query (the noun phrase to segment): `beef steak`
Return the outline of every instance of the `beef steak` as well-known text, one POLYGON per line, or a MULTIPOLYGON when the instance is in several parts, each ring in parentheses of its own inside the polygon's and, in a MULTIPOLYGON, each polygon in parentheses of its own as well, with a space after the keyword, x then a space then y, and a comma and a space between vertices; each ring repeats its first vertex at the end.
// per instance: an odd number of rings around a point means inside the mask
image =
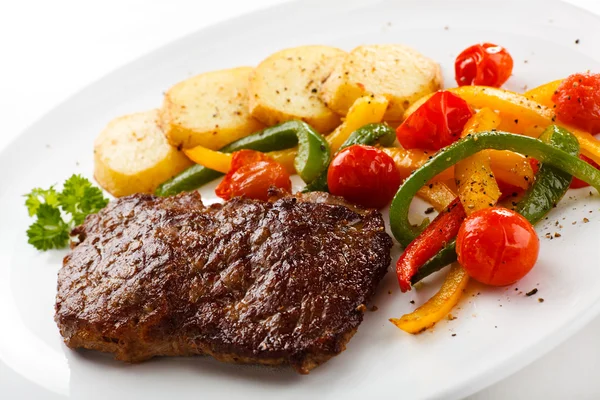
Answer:
POLYGON ((377 211, 355 208, 334 197, 321 193, 291 196, 276 195, 268 202, 236 198, 223 204, 204 206, 197 192, 166 198, 139 194, 115 200, 72 232, 78 240, 59 271, 55 319, 68 346, 114 353, 119 360, 138 362, 157 356, 206 354, 229 363, 289 364, 300 373, 305 373, 342 351, 362 320, 366 304, 390 264, 391 239, 385 232, 382 217, 377 211))

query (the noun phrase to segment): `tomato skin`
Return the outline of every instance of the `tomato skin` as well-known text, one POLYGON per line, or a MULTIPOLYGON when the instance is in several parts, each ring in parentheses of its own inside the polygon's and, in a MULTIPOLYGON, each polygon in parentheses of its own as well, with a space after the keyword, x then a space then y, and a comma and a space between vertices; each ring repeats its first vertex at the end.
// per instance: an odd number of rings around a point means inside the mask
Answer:
POLYGON ((328 185, 330 193, 343 197, 353 203, 369 208, 381 208, 389 203, 397 191, 401 183, 400 175, 392 158, 388 155, 375 147, 363 145, 354 145, 341 150, 331 162, 328 172, 328 185))
POLYGON ((589 132, 593 134, 600 133, 600 74, 584 73, 579 73, 571 75, 562 81, 552 98, 556 106, 555 111, 559 120, 589 132))
POLYGON ((471 46, 461 52, 457 57, 455 61, 455 77, 456 81, 459 86, 472 85, 479 85, 495 87, 500 87, 511 77, 514 62, 511 56, 505 48, 491 43, 483 43, 471 46))
MULTIPOLYGON (((590 186, 588 183, 577 178, 573 177, 573 179, 571 183, 570 188, 575 189, 582 188, 590 186)), ((591 159, 580 153, 579 158, 582 160, 586 162, 592 166, 597 169, 600 169, 600 166, 595 162, 591 159)))
POLYGON ((459 139, 466 122, 472 117, 473 112, 465 100, 450 92, 441 91, 436 93, 412 114, 397 128, 396 133, 398 140, 405 149, 420 149, 436 151, 449 145, 459 139))
POLYGON ((456 247, 458 256, 458 260, 470 276, 482 283, 495 286, 503 286, 511 284, 525 276, 533 267, 538 258, 539 248, 539 239, 532 225, 521 215, 505 208, 497 207, 492 207, 475 212, 465 220, 458 233, 456 247))
POLYGON ((216 195, 224 200, 228 200, 234 197, 240 196, 244 196, 248 198, 266 201, 269 197, 268 192, 270 187, 274 186, 285 190, 291 192, 291 181, 289 175, 283 166, 262 153, 250 150, 243 150, 238 152, 233 153, 233 157, 230 170, 219 184, 215 190, 216 195))

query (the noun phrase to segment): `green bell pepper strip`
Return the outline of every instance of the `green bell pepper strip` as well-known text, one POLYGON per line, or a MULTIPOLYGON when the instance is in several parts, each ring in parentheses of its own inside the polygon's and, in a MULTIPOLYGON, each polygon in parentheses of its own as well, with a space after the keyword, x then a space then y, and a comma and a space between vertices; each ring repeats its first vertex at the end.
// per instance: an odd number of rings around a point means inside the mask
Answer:
MULTIPOLYGON (((569 188, 572 179, 571 175, 546 163, 541 165, 534 182, 520 202, 516 205, 515 210, 525 217, 532 224, 539 222, 562 198, 569 188)), ((414 284, 457 260, 456 247, 456 238, 449 243, 433 257, 420 267, 418 271, 412 277, 410 283, 414 284)), ((549 144, 574 156, 579 156, 579 143, 576 138, 563 128, 553 125, 546 129, 539 139, 544 142, 549 144)))
MULTIPOLYGON (((395 130, 385 123, 371 123, 361 127, 353 132, 340 147, 338 152, 345 148, 356 144, 371 145, 377 143, 385 147, 393 144, 396 138, 395 130)), ((307 185, 303 192, 322 191, 328 193, 327 178, 328 162, 327 166, 321 174, 314 180, 307 185)))
MULTIPOLYGON (((535 182, 518 204, 515 210, 525 217, 530 223, 535 224, 544 218, 547 213, 559 202, 568 190, 572 180, 572 176, 568 173, 551 165, 546 164, 542 164, 535 178, 535 182)), ((580 148, 578 140, 564 128, 553 125, 546 129, 540 137, 543 142, 551 144, 555 148, 562 150, 576 157, 579 155, 580 148)))
MULTIPOLYGON (((329 162, 330 152, 328 144, 324 138, 305 122, 293 120, 266 129, 238 140, 220 149, 221 152, 230 153, 245 149, 266 152, 287 149, 299 145, 298 153, 295 160, 294 165, 299 175, 308 182, 319 175, 329 162)), ((168 196, 197 189, 207 183, 223 175, 222 173, 218 172, 197 164, 187 169, 173 178, 161 184, 154 193, 159 196, 168 196)))
POLYGON ((408 214, 411 201, 421 187, 438 174, 459 161, 480 151, 488 149, 508 150, 532 156, 541 162, 546 163, 570 174, 586 182, 600 191, 600 171, 577 157, 556 148, 537 139, 498 131, 480 133, 466 137, 441 150, 430 160, 412 174, 402 185, 392 201, 390 209, 390 223, 392 232, 397 240, 405 247, 418 236, 422 228, 411 225, 408 219, 408 214))

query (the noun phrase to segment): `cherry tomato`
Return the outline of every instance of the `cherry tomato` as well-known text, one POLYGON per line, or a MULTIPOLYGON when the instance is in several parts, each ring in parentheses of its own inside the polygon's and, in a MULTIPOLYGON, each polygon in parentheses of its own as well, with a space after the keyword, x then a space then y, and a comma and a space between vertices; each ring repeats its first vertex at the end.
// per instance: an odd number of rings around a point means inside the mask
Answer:
POLYGON ((481 85, 486 86, 499 87, 506 82, 512 73, 513 65, 513 59, 506 49, 500 46, 488 43, 474 45, 462 51, 457 57, 455 61, 455 77, 456 81, 459 86, 472 85, 481 85))
POLYGON ((464 126, 474 113, 467 103, 460 97, 450 92, 441 91, 436 93, 405 120, 397 129, 396 134, 399 141, 405 149, 412 149, 416 148, 436 151, 447 146, 460 138, 464 126))
POLYGON ((587 131, 593 134, 600 133, 600 74, 581 73, 571 75, 562 81, 558 88, 552 97, 552 101, 555 102, 557 118, 561 121, 587 131))
MULTIPOLYGON (((571 183, 570 188, 576 189, 578 188, 582 188, 590 186, 588 183, 579 179, 574 177, 571 183)), ((600 169, 600 166, 595 162, 589 158, 581 154, 580 153, 579 158, 582 160, 588 163, 597 169, 600 169)))
POLYGON ((400 175, 393 160, 389 155, 374 147, 362 145, 353 145, 340 151, 331 162, 328 172, 328 186, 331 193, 345 198, 351 202, 369 208, 381 208, 389 203, 399 188, 401 181, 400 175))
POLYGON ((219 184, 215 190, 216 195, 225 200, 228 200, 234 197, 243 196, 253 199, 262 200, 268 200, 268 191, 271 185, 291 192, 291 183, 289 175, 283 166, 262 153, 250 150, 242 150, 234 153, 230 170, 219 184))
POLYGON ((538 258, 539 248, 539 239, 532 225, 521 215, 513 211, 499 207, 491 207, 473 213, 465 220, 458 233, 456 250, 458 255, 458 260, 470 276, 482 283, 497 286, 509 285, 524 277, 533 267, 538 258))

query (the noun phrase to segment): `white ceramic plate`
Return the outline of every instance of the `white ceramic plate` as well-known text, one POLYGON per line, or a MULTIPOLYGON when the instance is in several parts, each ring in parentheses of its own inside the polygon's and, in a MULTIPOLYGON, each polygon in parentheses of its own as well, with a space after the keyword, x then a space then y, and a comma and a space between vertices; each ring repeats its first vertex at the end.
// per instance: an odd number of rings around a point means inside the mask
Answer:
POLYGON ((537 267, 517 285, 499 290, 473 286, 453 313, 458 319, 440 322, 433 330, 414 337, 403 333, 387 321, 389 317, 402 315, 429 297, 438 286, 441 276, 433 277, 422 289, 401 295, 390 272, 373 303, 380 309, 368 315, 346 351, 306 376, 297 376, 290 370, 228 365, 204 357, 159 359, 138 365, 127 365, 97 353, 71 351, 64 346, 52 318, 57 274, 65 251, 39 253, 26 243, 25 230, 30 222, 20 196, 34 187, 59 183, 75 172, 92 177, 92 140, 112 117, 160 106, 162 92, 176 82, 202 71, 256 63, 270 53, 285 47, 314 43, 334 45, 349 49, 359 44, 399 42, 411 45, 442 63, 447 86, 453 84, 453 60, 458 52, 475 42, 488 41, 506 45, 515 59, 514 75, 506 86, 519 91, 587 68, 599 72, 600 55, 594 45, 600 42, 600 20, 576 8, 552 1, 505 1, 500 2, 428 0, 411 1, 317 0, 291 3, 249 15, 198 32, 158 50, 96 82, 38 121, 0 155, 0 380, 2 398, 72 399, 178 398, 217 397, 252 399, 281 398, 291 399, 326 398, 364 399, 377 395, 410 398, 458 398, 474 392, 510 374, 558 344, 600 312, 599 226, 600 200, 585 190, 574 192, 537 228, 542 237, 541 255, 537 267), (562 237, 549 241, 542 234, 559 231, 562 237), (528 298, 523 294, 536 287, 540 292, 528 298))

